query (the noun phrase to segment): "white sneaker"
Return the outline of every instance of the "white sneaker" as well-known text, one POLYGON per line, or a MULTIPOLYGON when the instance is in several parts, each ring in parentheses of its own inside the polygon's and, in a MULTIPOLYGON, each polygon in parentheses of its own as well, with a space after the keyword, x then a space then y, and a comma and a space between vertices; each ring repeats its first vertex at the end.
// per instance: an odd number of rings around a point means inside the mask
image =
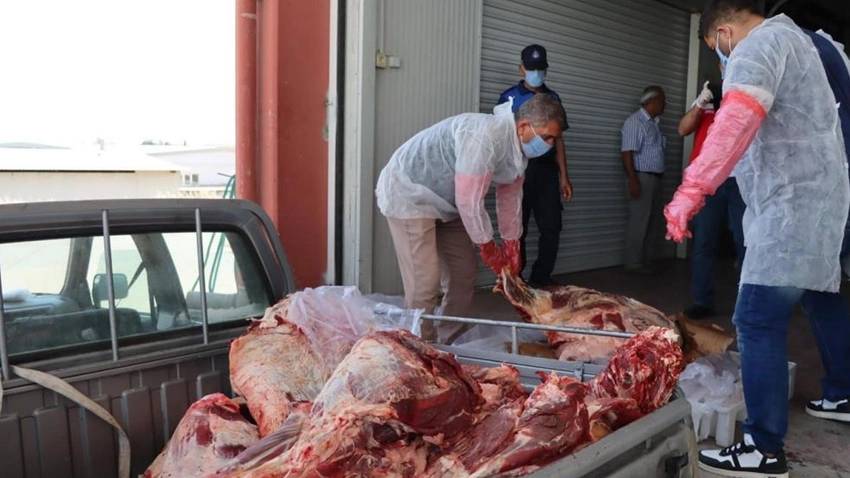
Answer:
POLYGON ((762 454, 756 447, 752 438, 749 434, 745 434, 743 441, 726 448, 715 450, 702 450, 699 455, 699 465, 700 469, 725 477, 746 478, 789 478, 788 469, 784 452, 779 452, 772 457, 762 454))
POLYGON ((827 419, 844 422, 850 422, 850 399, 845 399, 835 402, 824 399, 811 401, 806 405, 806 412, 810 415, 819 418, 827 419))

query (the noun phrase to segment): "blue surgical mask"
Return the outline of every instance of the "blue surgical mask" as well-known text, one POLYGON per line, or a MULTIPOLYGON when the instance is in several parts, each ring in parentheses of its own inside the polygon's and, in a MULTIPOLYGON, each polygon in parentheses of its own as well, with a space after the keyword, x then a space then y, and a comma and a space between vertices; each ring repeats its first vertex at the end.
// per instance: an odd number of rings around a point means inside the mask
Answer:
MULTIPOLYGON (((725 70, 728 64, 729 60, 729 56, 723 53, 720 48, 719 41, 719 32, 718 30, 716 37, 715 47, 715 51, 718 57, 722 66, 721 71, 721 80, 725 75, 725 70)), ((730 55, 731 53, 731 39, 730 41, 730 55)))
POLYGON ((536 158, 545 155, 553 146, 545 141, 542 137, 538 135, 532 125, 532 130, 535 135, 528 143, 521 143, 521 145, 523 152, 527 158, 536 158))
POLYGON ((525 80, 528 85, 534 88, 538 88, 543 84, 545 76, 545 70, 526 70, 525 76, 525 80))

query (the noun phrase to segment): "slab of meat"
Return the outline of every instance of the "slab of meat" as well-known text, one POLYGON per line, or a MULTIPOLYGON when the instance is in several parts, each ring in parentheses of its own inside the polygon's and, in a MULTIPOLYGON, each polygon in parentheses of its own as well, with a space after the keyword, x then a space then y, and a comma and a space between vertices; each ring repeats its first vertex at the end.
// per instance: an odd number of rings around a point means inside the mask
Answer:
MULTIPOLYGON (((630 298, 574 286, 561 286, 548 290, 531 289, 523 280, 505 270, 501 275, 498 290, 518 309, 525 320, 544 325, 557 325, 636 333, 653 326, 675 328, 675 323, 658 310, 630 298)), ((625 340, 618 338, 547 332, 547 337, 551 345, 556 348, 560 360, 604 363, 625 340)))
POLYGON ((260 477, 285 477, 330 476, 338 477, 389 476, 411 477, 423 475, 429 458, 441 443, 471 426, 484 400, 477 382, 469 377, 452 355, 433 348, 408 332, 400 331, 375 332, 358 341, 330 378, 316 398, 308 423, 291 449, 257 468, 223 476, 260 477))
MULTIPOLYGON (((682 355, 674 331, 652 326, 624 343, 605 370, 587 384, 565 376, 541 374, 543 381, 527 397, 520 385, 517 369, 509 366, 486 368, 459 365, 453 357, 402 331, 372 333, 358 341, 319 393, 308 416, 298 423, 301 434, 277 449, 278 455, 248 456, 258 449, 264 454, 268 443, 254 446, 215 476, 248 478, 383 477, 465 478, 495 476, 519 476, 529 473, 594 441, 654 410, 668 401, 682 366, 682 355)), ((292 412, 287 423, 298 417, 292 412)))
POLYGON ((521 384, 519 371, 511 365, 502 364, 496 367, 482 367, 474 365, 463 365, 463 369, 480 386, 485 403, 482 408, 482 412, 493 411, 506 403, 525 399, 528 395, 521 384))
POLYGON ((179 423, 165 448, 145 472, 143 478, 168 478, 199 477, 215 471, 259 439, 257 427, 246 420, 240 413, 238 405, 222 394, 216 393, 204 397, 191 405, 179 423))
POLYGON ((678 343, 679 338, 675 331, 660 327, 651 327, 643 332, 631 338, 621 347, 615 353, 604 370, 588 383, 591 397, 602 399, 634 399, 643 414, 648 414, 668 402, 673 393, 684 366, 683 352, 678 343))
POLYGON ((487 476, 519 469, 528 472, 567 454, 586 441, 588 436, 588 414, 584 401, 587 390, 586 386, 577 380, 564 376, 542 374, 543 383, 536 388, 525 402, 522 413, 517 420, 512 440, 491 459, 475 471, 472 476, 487 476))
POLYGON ((260 467, 267 462, 287 453, 298 439, 308 420, 312 407, 311 402, 292 402, 291 410, 285 421, 276 431, 257 441, 223 466, 217 469, 216 473, 210 476, 218 477, 233 476, 241 476, 260 467))
POLYGON ((311 401, 316 397, 330 373, 318 358, 316 352, 300 329, 281 316, 279 309, 270 308, 264 318, 251 324, 246 333, 232 342, 229 354, 231 384, 234 391, 245 398, 252 416, 258 425, 261 436, 266 436, 278 429, 289 415, 292 401, 311 401))

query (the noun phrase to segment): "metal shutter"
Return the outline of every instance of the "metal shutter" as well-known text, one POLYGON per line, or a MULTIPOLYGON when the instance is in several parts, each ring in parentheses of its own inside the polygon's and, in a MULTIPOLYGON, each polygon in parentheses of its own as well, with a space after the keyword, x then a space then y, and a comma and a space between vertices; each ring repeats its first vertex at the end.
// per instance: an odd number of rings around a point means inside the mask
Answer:
MULTIPOLYGON (((545 83, 562 97, 570 125, 565 137, 569 173, 574 187, 574 199, 564 207, 561 240, 555 274, 622 264, 625 228, 627 219, 625 181, 620 158, 620 131, 624 120, 639 107, 638 100, 642 89, 651 84, 661 85, 667 92, 668 105, 660 123, 668 141, 665 198, 669 198, 681 179, 682 141, 675 130, 685 107, 690 23, 688 12, 651 0, 552 0, 483 0, 481 81, 481 112, 491 112, 501 92, 519 81, 518 68, 520 51, 528 44, 539 43, 547 49, 550 66, 545 83)), ((528 236, 528 272, 536 256, 538 234, 532 218, 528 236)), ((481 268, 479 284, 493 283, 493 275, 481 268)), ((674 247, 665 242, 661 254, 672 256, 674 247)), ((486 203, 495 220, 495 202, 491 196, 486 203)))

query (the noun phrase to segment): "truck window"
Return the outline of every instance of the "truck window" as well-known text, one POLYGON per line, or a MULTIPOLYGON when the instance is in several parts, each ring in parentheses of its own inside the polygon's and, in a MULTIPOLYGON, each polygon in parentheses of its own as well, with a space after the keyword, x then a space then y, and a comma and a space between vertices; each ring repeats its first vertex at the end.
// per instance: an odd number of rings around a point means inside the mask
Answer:
POLYGON ((19 297, 30 294, 57 294, 61 291, 65 278, 69 257, 70 239, 53 239, 11 244, 0 244, 0 263, 3 273, 2 279, 4 292, 8 295, 19 297))
MULTIPOLYGON (((109 309, 106 258, 102 236, 0 244, 0 268, 4 293, 8 349, 11 356, 34 352, 78 352, 80 348, 110 348, 109 309)), ((199 334, 203 318, 201 290, 199 284, 196 234, 191 232, 114 235, 110 237, 116 324, 119 340, 155 341, 165 332, 180 330, 190 333, 194 327, 199 334)), ((202 234, 204 251, 207 315, 210 324, 240 323, 246 318, 260 316, 270 303, 266 280, 254 258, 253 251, 239 234, 227 232, 202 234)))

